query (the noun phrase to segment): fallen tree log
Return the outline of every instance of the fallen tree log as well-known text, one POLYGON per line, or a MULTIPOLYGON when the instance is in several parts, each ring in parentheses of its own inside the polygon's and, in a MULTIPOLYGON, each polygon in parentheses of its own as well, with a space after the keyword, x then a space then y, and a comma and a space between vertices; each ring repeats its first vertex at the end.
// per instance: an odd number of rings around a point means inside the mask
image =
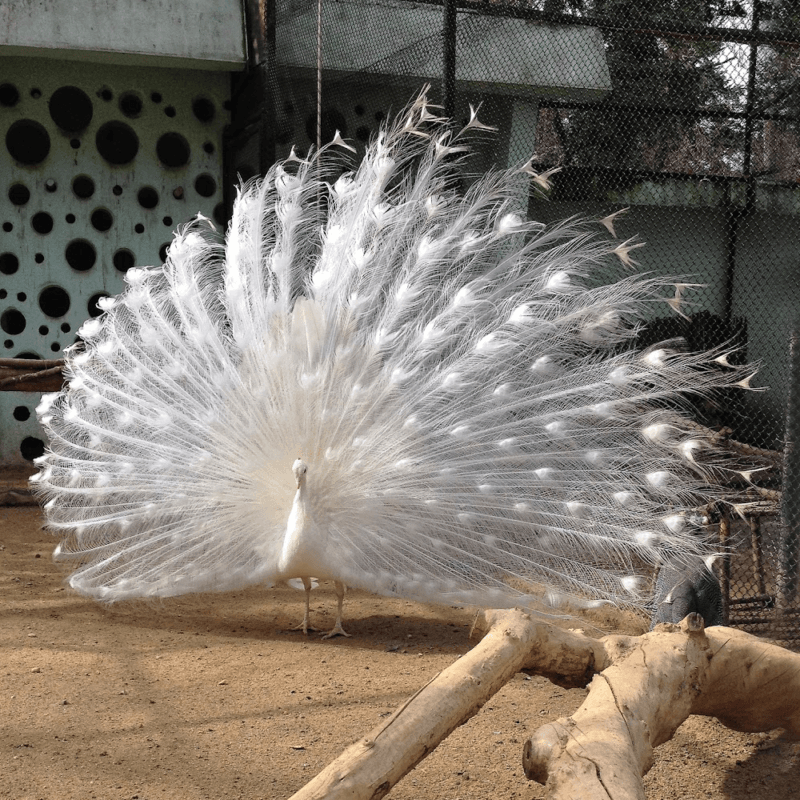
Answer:
POLYGON ((408 772, 456 728, 468 720, 520 669, 539 636, 540 628, 523 612, 511 612, 498 617, 480 643, 432 680, 401 706, 387 719, 354 744, 293 796, 292 800, 307 800, 347 798, 351 800, 379 800, 408 772))
POLYGON ((679 626, 666 624, 641 637, 605 637, 603 642, 612 665, 592 679, 587 698, 573 716, 543 726, 524 744, 523 766, 528 777, 546 785, 553 800, 581 797, 645 800, 642 778, 653 764, 654 748, 670 739, 689 714, 712 716, 734 730, 752 732, 783 728, 786 739, 800 739, 800 656, 743 632, 724 627, 704 629, 701 616, 691 613, 679 626))
POLYGON ((292 800, 337 799, 378 800, 451 732, 474 715, 517 671, 534 672, 564 687, 590 686, 588 697, 573 716, 543 726, 523 747, 523 764, 527 776, 546 785, 549 798, 606 797, 624 800, 643 799, 642 777, 652 765, 654 748, 668 740, 691 713, 713 716, 732 729, 751 732, 783 728, 787 739, 800 739, 800 656, 740 631, 718 626, 705 630, 700 616, 692 613, 679 626, 665 624, 640 637, 615 635, 596 640, 579 632, 559 629, 518 610, 484 612, 483 623, 489 631, 476 647, 438 675, 383 722, 346 751, 293 796, 292 800))
POLYGON ((639 641, 606 639, 612 663, 606 670, 593 677, 587 698, 572 716, 543 726, 523 746, 523 766, 527 777, 547 786, 551 798, 589 797, 594 798, 614 797, 620 800, 644 799, 642 777, 652 766, 654 748, 671 738, 677 728, 689 716, 692 704, 705 682, 710 652, 700 616, 693 613, 681 623, 681 633, 659 631, 640 637, 639 641))

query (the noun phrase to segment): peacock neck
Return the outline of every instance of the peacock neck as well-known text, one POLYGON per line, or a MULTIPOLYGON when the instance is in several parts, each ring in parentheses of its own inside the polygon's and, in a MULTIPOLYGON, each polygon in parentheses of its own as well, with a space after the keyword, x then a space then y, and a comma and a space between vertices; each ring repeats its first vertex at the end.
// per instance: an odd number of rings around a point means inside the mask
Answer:
POLYGON ((325 564, 325 534, 314 522, 305 473, 299 474, 296 468, 297 488, 287 522, 286 529, 278 564, 278 570, 282 577, 324 577, 327 570, 325 564))

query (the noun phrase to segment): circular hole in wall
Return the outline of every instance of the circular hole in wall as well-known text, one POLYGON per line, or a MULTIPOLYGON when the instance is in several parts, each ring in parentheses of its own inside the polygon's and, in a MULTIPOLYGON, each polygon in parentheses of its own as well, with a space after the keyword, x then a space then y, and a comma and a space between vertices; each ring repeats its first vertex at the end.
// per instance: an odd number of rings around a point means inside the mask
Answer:
POLYGON ((74 149, 79 149, 81 143, 79 139, 73 137, 70 141, 70 146, 74 149))
POLYGON ((36 437, 25 437, 20 444, 20 452, 23 458, 29 461, 31 461, 43 455, 45 449, 44 442, 40 439, 36 437))
POLYGON ((50 346, 50 350, 54 352, 58 352, 60 349, 60 343, 56 342, 52 342, 50 346))
POLYGON ((119 185, 115 185, 112 189, 112 193, 116 196, 121 196, 123 192, 123 187, 119 185))
POLYGON ((132 268, 135 263, 135 258, 133 253, 127 249, 118 249, 113 256, 113 264, 116 270, 123 273, 132 268))
POLYGON ((71 304, 70 296, 64 289, 58 286, 51 286, 44 289, 40 294, 38 300, 38 304, 43 313, 48 316, 55 318, 60 317, 67 313, 71 304))
POLYGON ((213 143, 208 141, 203 144, 203 149, 205 153, 209 154, 213 154, 215 151, 215 147, 213 143))
POLYGON ((113 165, 121 165, 130 163, 135 157, 138 151, 139 145, 138 137, 132 128, 125 123, 118 121, 110 121, 101 126, 96 135, 96 147, 101 156, 109 163, 113 165))
POLYGON ((140 234, 144 233, 145 228, 143 224, 141 223, 137 223, 134 227, 134 231, 138 234, 140 234))
POLYGON ((74 214, 70 213, 68 213, 65 217, 66 222, 70 224, 74 223, 76 219, 74 214))
POLYGON ((161 93, 157 92, 152 92, 150 96, 151 101, 155 103, 159 103, 162 101, 162 97, 161 93))
POLYGON ((17 272, 19 265, 18 257, 14 254, 9 252, 0 254, 0 273, 7 275, 11 275, 17 272))
POLYGON ((161 245, 159 249, 159 258, 164 264, 167 260, 170 243, 168 242, 161 245))
POLYGON ((152 187, 146 186, 141 188, 137 194, 137 199, 140 205, 141 206, 146 209, 151 209, 157 207, 159 200, 159 196, 157 191, 152 187))
POLYGON ((213 121, 215 114, 215 106, 212 101, 204 97, 197 97, 192 104, 192 111, 194 115, 200 122, 207 123, 213 121))
POLYGON ((57 183, 54 179, 49 179, 45 181, 45 188, 46 192, 50 193, 54 193, 57 189, 57 183))
POLYGON ((18 103, 20 96, 18 89, 12 83, 4 83, 0 85, 0 106, 9 107, 13 107, 18 103))
POLYGON ((63 86, 56 90, 52 95, 49 102, 49 109, 51 117, 58 127, 67 132, 74 133, 84 130, 90 124, 93 114, 93 107, 89 96, 80 88, 73 86, 63 86))
POLYGON ((38 233, 43 234, 47 234, 51 232, 54 224, 53 218, 49 213, 41 211, 43 212, 37 212, 33 217, 31 223, 34 230, 38 233))
POLYGON ((178 168, 184 166, 188 163, 190 155, 190 148, 188 142, 181 134, 174 132, 170 132, 162 135, 158 140, 156 146, 156 153, 158 158, 162 165, 168 168, 178 168))
POLYGON ((4 222, 2 226, 3 231, 8 233, 9 232, 13 231, 13 224, 10 222, 4 222))
POLYGON ((12 413, 15 420, 20 421, 25 421, 29 419, 31 415, 30 409, 25 406, 16 406, 12 413))
POLYGON ((162 220, 163 224, 166 226, 171 226, 173 223, 173 218, 169 216, 165 216, 162 220))
POLYGON ((6 333, 13 336, 22 333, 26 326, 26 319, 24 315, 16 309, 11 308, 4 311, 0 315, 0 327, 6 333))
POLYGON ((44 255, 41 253, 36 253, 34 257, 35 263, 40 264, 44 262, 44 255))
POLYGON ((210 197, 214 195, 217 189, 216 182, 212 176, 208 174, 201 174, 196 179, 194 183, 195 192, 204 197, 210 197))
POLYGON ((131 92, 126 92, 120 97, 119 104, 120 111, 128 118, 135 118, 139 116, 143 107, 143 102, 141 98, 138 94, 131 92))
POLYGON ((14 344, 13 340, 7 339, 8 340, 4 340, 4 347, 7 349, 11 349, 14 345, 14 344))
POLYGON ((6 298, 8 294, 7 290, 3 289, 0 289, 0 299, 4 299, 6 298))
POLYGON ((93 227, 100 232, 108 231, 112 227, 113 221, 113 216, 107 209, 99 208, 92 213, 90 220, 93 227))
POLYGON ((25 292, 18 292, 17 295, 17 299, 19 302, 23 302, 27 300, 27 296, 25 292))
POLYGON ((38 330, 40 335, 47 335, 49 334, 49 330, 48 326, 42 325, 41 325, 38 330))
POLYGON ((176 110, 173 106, 169 105, 164 108, 164 112, 166 116, 172 118, 176 116, 176 110))
POLYGON ((94 182, 89 176, 83 175, 79 175, 74 178, 72 182, 72 188, 74 195, 80 199, 88 199, 95 193, 95 186, 94 182))
POLYGON ((98 97, 109 103, 113 98, 113 92, 109 88, 105 87, 98 91, 98 97))
POLYGON ((42 93, 40 89, 35 87, 30 90, 30 94, 31 98, 35 99, 39 99, 41 97, 42 93))
POLYGON ((92 243, 84 239, 75 239, 68 244, 65 251, 65 257, 70 267, 77 271, 86 271, 92 268, 96 261, 96 251, 92 243))
POLYGON ((66 333, 70 332, 71 328, 70 324, 65 322, 60 325, 60 328, 62 332, 66 333))
POLYGON ((8 189, 8 197, 11 203, 16 206, 26 205, 30 198, 30 191, 23 183, 15 183, 8 189))
POLYGON ((110 296, 106 293, 99 293, 92 295, 87 304, 87 310, 91 318, 97 317, 103 313, 103 311, 98 305, 99 299, 110 296))
POLYGON ((18 162, 24 165, 33 165, 38 164, 45 160, 50 150, 50 138, 45 128, 40 123, 27 119, 15 121, 9 128, 6 135, 6 147, 11 156, 18 162))

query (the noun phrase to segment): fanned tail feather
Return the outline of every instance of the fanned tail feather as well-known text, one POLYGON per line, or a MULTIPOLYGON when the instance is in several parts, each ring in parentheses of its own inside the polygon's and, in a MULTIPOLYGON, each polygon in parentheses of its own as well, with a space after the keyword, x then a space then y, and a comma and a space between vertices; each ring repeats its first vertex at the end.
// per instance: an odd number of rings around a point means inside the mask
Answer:
POLYGON ((200 220, 179 231, 162 268, 129 270, 126 291, 79 331, 84 343, 68 355, 66 390, 44 398, 38 412, 51 441, 35 479, 52 529, 64 538, 56 554, 75 568, 70 583, 81 592, 107 600, 225 589, 274 580, 295 488, 290 467, 299 456, 309 465, 308 489, 315 522, 329 537, 330 577, 371 591, 439 602, 494 606, 637 601, 637 580, 663 551, 702 555, 706 548, 683 512, 712 497, 725 497, 716 476, 731 465, 685 422, 689 399, 739 384, 748 373, 720 362, 721 353, 689 354, 668 345, 640 353, 631 348, 640 322, 661 299, 659 281, 637 275, 599 286, 595 276, 609 273, 614 249, 576 220, 549 227, 519 218, 513 192, 519 169, 487 175, 462 195, 454 188, 458 162, 467 157, 464 141, 420 99, 377 137, 354 172, 335 175, 342 156, 329 146, 305 161, 294 159, 241 187, 225 243, 200 220))

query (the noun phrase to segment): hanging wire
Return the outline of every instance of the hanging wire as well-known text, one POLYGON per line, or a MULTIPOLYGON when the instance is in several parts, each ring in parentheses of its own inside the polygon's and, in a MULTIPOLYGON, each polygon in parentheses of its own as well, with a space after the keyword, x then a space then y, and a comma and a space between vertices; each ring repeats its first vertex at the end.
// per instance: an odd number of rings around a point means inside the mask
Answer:
POLYGON ((316 140, 317 150, 321 149, 321 121, 322 113, 321 109, 322 91, 322 0, 318 0, 317 5, 317 101, 316 140))

